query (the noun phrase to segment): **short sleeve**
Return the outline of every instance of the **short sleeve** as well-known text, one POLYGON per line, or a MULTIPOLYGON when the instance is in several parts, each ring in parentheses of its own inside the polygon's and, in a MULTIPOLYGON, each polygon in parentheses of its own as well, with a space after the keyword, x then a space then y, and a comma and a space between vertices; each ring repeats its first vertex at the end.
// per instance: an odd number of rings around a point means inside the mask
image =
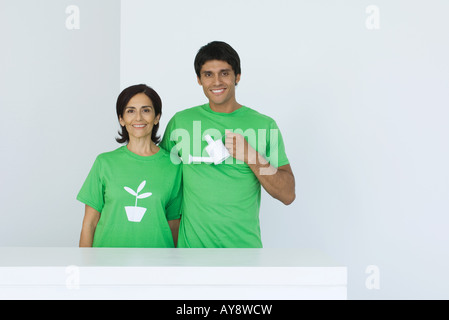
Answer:
POLYGON ((181 216, 182 193, 182 164, 177 164, 179 165, 175 165, 177 169, 177 173, 174 182, 171 196, 166 206, 166 216, 168 221, 171 220, 179 219, 181 216))
POLYGON ((175 120, 175 116, 171 118, 166 127, 162 140, 159 145, 160 147, 169 152, 170 152, 174 145, 174 143, 170 138, 171 133, 173 129, 175 120))
MULTIPOLYGON (((178 164, 181 162, 180 154, 180 150, 178 150, 178 144, 177 130, 175 122, 176 114, 170 119, 165 131, 161 142, 159 145, 160 147, 170 153, 170 158, 173 164, 178 164)), ((187 131, 180 129, 184 132, 188 135, 187 131)))
POLYGON ((268 159, 271 165, 277 168, 290 163, 288 159, 285 151, 285 147, 282 136, 281 132, 278 127, 275 121, 273 120, 270 126, 270 133, 268 134, 267 153, 268 159))
POLYGON ((101 160, 97 157, 89 173, 78 194, 76 199, 84 204, 88 205, 96 210, 101 213, 104 206, 104 185, 101 178, 101 160))

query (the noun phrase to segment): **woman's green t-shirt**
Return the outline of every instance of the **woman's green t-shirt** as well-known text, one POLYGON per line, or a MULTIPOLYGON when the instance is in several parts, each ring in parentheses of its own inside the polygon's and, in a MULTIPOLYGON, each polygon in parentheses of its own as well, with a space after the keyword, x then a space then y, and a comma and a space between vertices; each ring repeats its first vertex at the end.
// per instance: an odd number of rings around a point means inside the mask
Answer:
POLYGON ((128 150, 125 145, 113 151, 100 154, 96 159, 76 199, 98 211, 101 215, 94 234, 93 247, 174 247, 173 239, 167 220, 180 219, 180 213, 182 194, 181 184, 182 174, 182 166, 171 163, 170 154, 161 148, 156 154, 147 157, 138 155, 128 150))

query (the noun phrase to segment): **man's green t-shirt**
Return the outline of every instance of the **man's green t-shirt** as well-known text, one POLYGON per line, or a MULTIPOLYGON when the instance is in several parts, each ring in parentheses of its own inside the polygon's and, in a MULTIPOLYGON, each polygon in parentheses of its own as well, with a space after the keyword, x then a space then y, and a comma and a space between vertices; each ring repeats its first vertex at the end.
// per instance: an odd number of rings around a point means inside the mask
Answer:
POLYGON ((244 106, 231 113, 219 113, 211 110, 209 104, 205 104, 178 112, 173 117, 168 124, 160 146, 172 153, 172 161, 176 161, 178 155, 183 161, 183 189, 182 216, 178 239, 178 247, 196 247, 217 248, 221 247, 236 248, 258 248, 262 247, 259 218, 259 212, 261 196, 261 184, 248 165, 231 157, 219 165, 204 163, 188 163, 189 155, 207 157, 205 135, 209 134, 214 140, 222 139, 224 143, 225 129, 244 135, 249 144, 267 159, 275 167, 280 167, 289 163, 285 153, 283 140, 277 125, 273 119, 254 110, 244 106))
POLYGON ((173 239, 168 220, 179 219, 182 194, 181 184, 182 178, 182 167, 173 163, 168 152, 161 148, 156 154, 147 157, 138 155, 128 150, 127 146, 123 146, 113 151, 100 154, 96 159, 77 197, 78 200, 101 213, 100 218, 95 231, 93 243, 93 247, 174 247, 173 239))

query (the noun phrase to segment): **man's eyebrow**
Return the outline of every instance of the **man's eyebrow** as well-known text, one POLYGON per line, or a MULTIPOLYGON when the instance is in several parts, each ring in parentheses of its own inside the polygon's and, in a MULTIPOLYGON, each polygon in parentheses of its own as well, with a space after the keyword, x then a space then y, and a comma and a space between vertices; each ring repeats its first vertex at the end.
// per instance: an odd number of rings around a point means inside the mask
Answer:
MULTIPOLYGON (((229 72, 233 69, 226 68, 228 69, 222 69, 218 71, 220 72, 229 72)), ((205 70, 200 73, 213 73, 213 71, 205 70)))

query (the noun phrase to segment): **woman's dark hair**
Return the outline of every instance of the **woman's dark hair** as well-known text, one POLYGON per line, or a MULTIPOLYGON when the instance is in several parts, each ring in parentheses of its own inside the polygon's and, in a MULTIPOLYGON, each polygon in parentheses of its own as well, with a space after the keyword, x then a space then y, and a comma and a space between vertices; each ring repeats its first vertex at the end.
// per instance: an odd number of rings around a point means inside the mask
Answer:
MULTIPOLYGON (((132 97, 134 97, 136 94, 143 93, 152 101, 155 113, 155 116, 162 114, 162 103, 161 99, 155 90, 148 86, 144 84, 137 84, 129 87, 123 90, 120 94, 117 99, 116 108, 116 113, 119 120, 121 115, 123 117, 125 108, 132 97)), ((125 126, 121 126, 121 131, 118 132, 121 138, 116 138, 117 143, 125 143, 129 141, 129 134, 125 126)), ((161 140, 157 133, 159 126, 159 121, 153 128, 152 132, 151 139, 157 145, 161 140)))
POLYGON ((196 56, 194 62, 194 66, 196 74, 200 79, 200 72, 203 65, 208 61, 213 60, 217 60, 226 61, 232 68, 236 76, 241 73, 240 60, 239 56, 235 50, 228 44, 224 42, 218 41, 213 41, 202 47, 201 47, 196 56))

